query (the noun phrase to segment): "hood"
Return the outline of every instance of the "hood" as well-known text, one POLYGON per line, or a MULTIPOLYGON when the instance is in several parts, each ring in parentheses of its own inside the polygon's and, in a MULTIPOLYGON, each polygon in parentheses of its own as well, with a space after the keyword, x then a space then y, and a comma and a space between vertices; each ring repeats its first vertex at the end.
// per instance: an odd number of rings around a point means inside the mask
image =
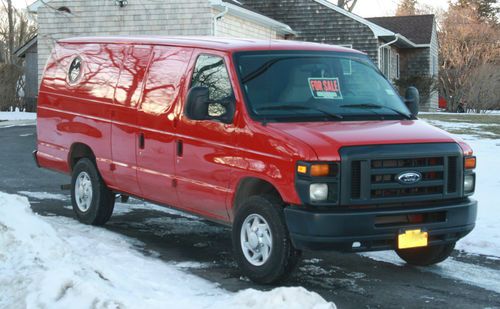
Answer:
POLYGON ((419 120, 399 120, 389 121, 363 121, 319 122, 295 123, 270 123, 268 126, 301 140, 309 145, 316 153, 319 160, 331 161, 340 160, 339 151, 340 147, 351 146, 391 144, 439 143, 446 142, 457 142, 450 134, 423 121, 419 120))

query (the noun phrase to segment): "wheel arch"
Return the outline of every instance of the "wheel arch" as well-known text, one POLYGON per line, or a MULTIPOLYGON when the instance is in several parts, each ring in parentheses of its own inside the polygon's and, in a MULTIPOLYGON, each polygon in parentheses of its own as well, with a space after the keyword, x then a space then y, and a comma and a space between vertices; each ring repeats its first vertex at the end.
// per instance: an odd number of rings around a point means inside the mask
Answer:
POLYGON ((254 195, 259 195, 266 194, 273 195, 282 200, 283 199, 278 189, 270 182, 261 178, 255 177, 245 177, 238 182, 234 196, 232 206, 232 213, 233 217, 236 212, 241 205, 245 200, 247 198, 254 195))
POLYGON ((70 150, 68 156, 68 166, 70 171, 73 171, 74 166, 75 166, 78 161, 79 160, 83 158, 87 158, 94 162, 95 165, 96 163, 96 158, 94 153, 90 147, 84 143, 76 142, 71 145, 70 150))

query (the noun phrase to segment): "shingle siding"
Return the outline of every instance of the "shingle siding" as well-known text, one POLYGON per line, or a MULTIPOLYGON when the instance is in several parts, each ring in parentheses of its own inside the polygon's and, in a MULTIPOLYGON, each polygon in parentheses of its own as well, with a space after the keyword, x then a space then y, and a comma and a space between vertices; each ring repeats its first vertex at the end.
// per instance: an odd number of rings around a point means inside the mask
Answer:
POLYGON ((120 9, 113 0, 100 1, 96 0, 74 0, 72 1, 51 1, 49 6, 41 7, 38 12, 39 34, 39 78, 43 72, 43 68, 55 41, 62 38, 77 36, 110 35, 138 35, 145 34, 168 35, 211 35, 211 16, 209 2, 204 0, 164 1, 130 1, 126 7, 120 9), (55 11, 54 8, 65 6, 71 10, 71 14, 55 11))
MULTIPOLYGON (((276 30, 270 28, 256 23, 251 21, 242 19, 236 16, 229 14, 227 14, 217 21, 216 28, 216 36, 225 37, 237 37, 267 39, 282 39, 283 37, 277 34, 276 30)), ((217 10, 212 10, 212 14, 215 16, 221 12, 217 10)))
MULTIPOLYGON (((431 75, 435 77, 437 83, 439 76, 439 43, 436 23, 434 23, 433 28, 430 51, 430 65, 429 72, 431 72, 431 75)), ((434 91, 431 96, 428 108, 430 110, 436 110, 439 106, 439 95, 438 91, 434 91)))
POLYGON ((377 40, 369 27, 332 9, 312 0, 239 0, 245 5, 267 16, 284 23, 290 26, 298 35, 292 39, 297 40, 338 45, 351 45, 355 49, 366 52, 375 63, 378 63, 377 40))

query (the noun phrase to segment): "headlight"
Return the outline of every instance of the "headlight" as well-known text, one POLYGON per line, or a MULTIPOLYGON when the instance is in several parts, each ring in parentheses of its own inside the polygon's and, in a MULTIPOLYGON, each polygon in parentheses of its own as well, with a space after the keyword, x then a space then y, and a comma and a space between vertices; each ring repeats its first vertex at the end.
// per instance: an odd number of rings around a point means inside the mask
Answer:
POLYGON ((309 189, 310 193, 310 200, 313 201, 326 201, 328 197, 328 184, 317 183, 315 184, 311 184, 309 189))
POLYGON ((474 191, 475 183, 475 178, 474 174, 469 174, 471 175, 465 175, 464 178, 464 192, 466 193, 470 193, 474 191))

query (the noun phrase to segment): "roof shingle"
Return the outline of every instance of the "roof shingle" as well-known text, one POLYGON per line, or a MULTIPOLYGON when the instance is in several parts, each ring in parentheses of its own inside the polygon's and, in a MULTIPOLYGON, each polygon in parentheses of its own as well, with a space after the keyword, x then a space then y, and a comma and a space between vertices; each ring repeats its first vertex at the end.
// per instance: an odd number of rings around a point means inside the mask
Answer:
POLYGON ((397 16, 381 17, 367 18, 367 20, 392 31, 400 34, 417 44, 431 44, 435 15, 429 15, 397 16))

